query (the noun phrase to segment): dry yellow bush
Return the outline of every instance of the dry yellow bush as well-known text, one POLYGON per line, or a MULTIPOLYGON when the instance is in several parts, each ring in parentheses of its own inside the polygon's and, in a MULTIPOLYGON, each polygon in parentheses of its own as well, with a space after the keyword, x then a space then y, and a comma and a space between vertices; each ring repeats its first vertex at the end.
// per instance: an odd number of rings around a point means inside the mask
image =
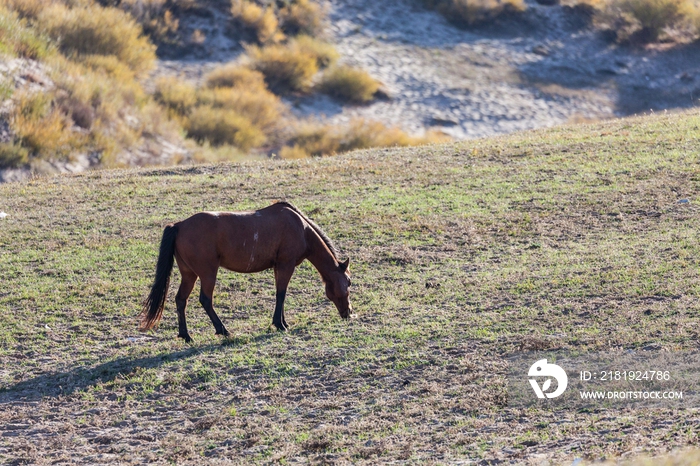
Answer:
POLYGON ((57 108, 53 106, 51 96, 45 93, 36 94, 22 94, 17 97, 14 109, 10 117, 10 123, 22 146, 26 147, 36 155, 45 158, 68 158, 73 150, 81 147, 85 143, 84 135, 70 131, 71 125, 67 117, 57 108))
POLYGON ((302 53, 306 53, 314 56, 320 68, 325 68, 333 65, 338 59, 340 55, 332 44, 320 40, 307 35, 301 35, 294 38, 291 42, 293 47, 294 47, 302 53))
POLYGON ((0 143, 0 168, 12 168, 24 165, 28 162, 29 158, 28 155, 28 151, 25 147, 12 143, 0 143))
POLYGON ((232 63, 217 68, 208 74, 205 79, 206 86, 210 88, 225 87, 266 88, 263 74, 258 71, 253 70, 247 67, 232 63))
POLYGON ((697 4, 692 0, 608 0, 598 12, 595 21, 598 27, 612 31, 619 42, 632 41, 644 43, 653 42, 659 39, 660 35, 668 28, 690 26, 697 35, 700 24, 697 4))
POLYGON ((279 153, 279 157, 283 159, 289 159, 287 160, 296 159, 300 159, 309 158, 310 154, 304 149, 297 145, 292 146, 286 146, 282 147, 279 153))
POLYGON ((443 14, 449 21, 460 24, 472 25, 491 21, 503 14, 510 13, 517 13, 525 10, 526 6, 523 0, 423 0, 427 6, 435 8, 443 14))
POLYGON ((127 12, 142 26, 144 33, 155 40, 162 40, 166 39, 168 35, 176 32, 179 28, 179 21, 166 6, 167 0, 120 0, 118 3, 119 8, 127 12))
POLYGON ((366 71, 346 66, 339 66, 325 72, 322 81, 318 84, 318 89, 322 92, 335 98, 345 102, 360 103, 365 103, 371 101, 379 88, 379 82, 374 79, 366 71))
POLYGON ((272 42, 276 42, 284 39, 284 35, 278 28, 279 23, 274 11, 271 7, 264 8, 254 3, 244 0, 232 0, 231 12, 233 17, 240 21, 246 27, 254 31, 260 43, 272 42))
POLYGON ((198 95, 198 100, 201 105, 230 110, 244 117, 266 134, 271 134, 277 127, 284 109, 283 105, 278 97, 263 88, 248 88, 237 86, 233 88, 221 88, 201 90, 198 95))
POLYGON ((79 62, 91 69, 95 71, 101 71, 113 78, 123 83, 132 81, 136 78, 134 72, 127 65, 120 61, 113 55, 83 55, 79 57, 79 62))
POLYGON ((176 114, 181 116, 185 116, 194 108, 197 103, 197 93, 194 86, 175 77, 161 77, 156 80, 154 98, 158 102, 176 114))
POLYGON ((303 91, 309 88, 313 77, 318 71, 318 66, 316 58, 308 52, 302 50, 293 43, 286 45, 270 45, 263 47, 251 46, 247 48, 247 53, 252 61, 251 67, 259 71, 265 76, 265 80, 271 90, 277 93, 292 91, 303 91))
POLYGON ((48 38, 44 37, 34 29, 27 26, 24 21, 19 19, 17 13, 10 11, 4 7, 0 7, 0 52, 10 55, 16 55, 22 57, 34 59, 41 59, 47 57, 52 53, 53 49, 49 42, 48 38))
POLYGON ((52 0, 0 0, 0 6, 17 13, 20 17, 33 19, 37 17, 42 10, 52 3, 52 0))
POLYGON ((322 32, 326 18, 326 11, 319 4, 306 0, 296 0, 280 10, 280 14, 282 25, 284 32, 290 35, 294 35, 303 34, 313 36, 317 36, 322 32))
POLYGON ((234 111, 222 108, 215 108, 208 106, 200 106, 193 110, 186 125, 188 135, 199 142, 209 142, 212 146, 233 145, 246 152, 253 148, 263 145, 266 141, 265 134, 248 119, 238 114, 234 111))
POLYGON ((358 149, 378 147, 407 146, 446 142, 451 139, 441 133, 431 132, 421 137, 410 136, 398 128, 390 128, 379 122, 360 119, 356 119, 346 126, 321 125, 313 123, 307 123, 300 125, 295 134, 288 143, 291 148, 288 153, 294 153, 299 154, 303 151, 308 154, 314 156, 332 155, 358 149))
POLYGON ((60 4, 53 4, 40 13, 38 21, 51 37, 58 41, 60 49, 68 56, 93 55, 113 55, 126 64, 138 75, 150 70, 155 65, 155 46, 141 34, 141 28, 127 13, 115 8, 104 8, 97 6, 68 8, 60 4))

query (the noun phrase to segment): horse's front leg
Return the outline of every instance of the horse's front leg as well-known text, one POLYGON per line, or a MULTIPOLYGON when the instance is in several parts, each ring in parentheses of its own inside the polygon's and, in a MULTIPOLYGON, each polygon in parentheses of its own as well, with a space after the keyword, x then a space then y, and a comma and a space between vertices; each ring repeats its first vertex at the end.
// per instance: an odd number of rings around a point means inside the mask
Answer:
POLYGON ((286 331, 289 327, 286 321, 284 313, 284 302, 285 300, 287 287, 294 271, 295 266, 293 263, 280 266, 276 266, 274 272, 275 272, 276 288, 276 304, 272 323, 279 331, 286 331))

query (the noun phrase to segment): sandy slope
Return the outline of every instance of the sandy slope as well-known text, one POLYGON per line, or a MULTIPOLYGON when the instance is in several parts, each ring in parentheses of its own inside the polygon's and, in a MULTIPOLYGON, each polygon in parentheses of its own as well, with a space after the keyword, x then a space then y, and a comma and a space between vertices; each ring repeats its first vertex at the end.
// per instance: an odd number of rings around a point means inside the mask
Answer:
MULTIPOLYGON (((586 15, 574 9, 560 6, 548 7, 530 3, 526 14, 518 18, 505 19, 491 26, 468 31, 454 27, 439 14, 422 8, 417 0, 334 0, 329 3, 331 21, 326 33, 343 55, 345 62, 361 66, 383 82, 391 98, 365 106, 344 106, 324 96, 295 96, 288 101, 299 116, 324 116, 334 122, 344 122, 356 116, 379 120, 415 133, 436 127, 457 138, 479 137, 559 124, 574 120, 609 117, 662 109, 695 105, 700 94, 700 49, 696 45, 680 46, 663 52, 660 48, 644 50, 612 45, 591 28, 586 15)), ((195 81, 219 62, 236 59, 242 51, 231 32, 225 8, 220 7, 207 16, 189 18, 180 22, 185 31, 199 29, 208 37, 205 43, 188 52, 189 56, 183 60, 181 50, 160 62, 159 73, 177 73, 195 81)))

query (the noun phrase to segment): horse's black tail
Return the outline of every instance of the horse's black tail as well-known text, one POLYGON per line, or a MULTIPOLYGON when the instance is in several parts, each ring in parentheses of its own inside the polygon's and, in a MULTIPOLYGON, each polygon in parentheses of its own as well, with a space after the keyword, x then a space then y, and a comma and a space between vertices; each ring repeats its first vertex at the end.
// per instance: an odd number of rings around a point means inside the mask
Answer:
POLYGON ((140 330, 145 331, 150 329, 158 323, 161 318, 165 303, 169 287, 171 274, 174 263, 175 242, 178 230, 176 225, 169 225, 164 228, 157 264, 155 279, 149 295, 144 304, 141 316, 140 330))

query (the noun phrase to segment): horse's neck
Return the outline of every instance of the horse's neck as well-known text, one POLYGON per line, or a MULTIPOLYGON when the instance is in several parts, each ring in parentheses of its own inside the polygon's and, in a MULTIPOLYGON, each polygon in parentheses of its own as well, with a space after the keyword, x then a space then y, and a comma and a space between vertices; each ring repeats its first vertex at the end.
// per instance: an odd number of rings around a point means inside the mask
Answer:
POLYGON ((331 271, 338 269, 337 268, 339 264, 325 243, 316 232, 313 228, 307 228, 306 238, 310 253, 309 254, 308 259, 321 275, 325 282, 331 271))

